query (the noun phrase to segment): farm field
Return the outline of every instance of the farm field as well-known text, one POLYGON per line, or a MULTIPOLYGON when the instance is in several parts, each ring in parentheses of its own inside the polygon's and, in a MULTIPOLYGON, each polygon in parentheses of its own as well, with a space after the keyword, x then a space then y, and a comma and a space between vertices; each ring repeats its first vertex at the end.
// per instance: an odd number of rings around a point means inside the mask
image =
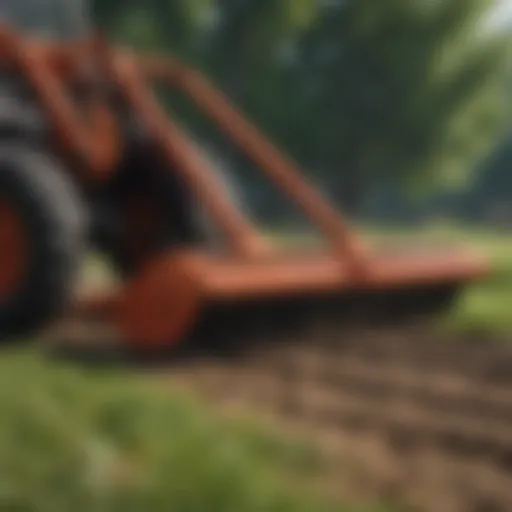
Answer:
MULTIPOLYGON (((396 330, 346 332, 338 336, 320 334, 302 342, 278 346, 262 343, 239 359, 224 361, 194 361, 176 371, 171 378, 186 389, 193 389, 221 408, 263 411, 284 430, 290 428, 309 433, 332 464, 330 478, 341 499, 363 500, 369 496, 375 500, 405 504, 405 509, 445 512, 492 510, 507 511, 512 507, 512 436, 512 374, 511 317, 509 312, 512 296, 512 240, 510 236, 458 229, 435 228, 419 237, 433 244, 467 243, 491 257, 496 271, 483 281, 468 288, 461 296, 453 311, 433 326, 413 325, 396 330)), ((411 235, 403 232, 384 233, 380 230, 369 233, 372 238, 391 237, 398 242, 411 242, 411 235)))
MULTIPOLYGON (((128 495, 143 500, 157 494, 163 511, 180 503, 180 510, 249 510, 371 512, 433 511, 438 512, 508 511, 512 506, 512 372, 512 346, 508 345, 512 322, 508 309, 512 295, 512 236, 444 227, 428 230, 421 238, 433 243, 466 242, 490 255, 495 265, 495 273, 464 292, 453 312, 431 327, 412 325, 397 330, 344 332, 341 337, 322 332, 307 340, 277 344, 262 340, 236 355, 212 357, 200 353, 152 367, 122 367, 84 368, 75 362, 59 361, 32 352, 7 354, 1 360, 3 378, 24 393, 4 394, 4 407, 30 419, 30 449, 42 459, 47 472, 62 471, 52 461, 69 455, 70 446, 99 436, 107 453, 118 453, 122 462, 142 450, 142 473, 155 475, 155 487, 146 488, 146 498, 131 486, 128 495), (40 446, 54 423, 61 425, 51 445, 40 446), (174 480, 176 470, 181 478, 164 493, 159 478, 174 480), (73 403, 69 424, 63 419, 67 403, 73 403), (154 456, 161 445, 167 458, 154 456)), ((403 230, 367 230, 377 242, 384 237, 411 242, 411 235, 403 230)), ((122 497, 115 487, 100 499, 104 511, 117 510, 122 497)), ((101 285, 105 270, 100 259, 93 259, 85 277, 101 285)), ((68 508, 83 491, 78 473, 72 473, 73 496, 65 497, 68 508)), ((5 430, 13 440, 21 425, 6 419, 5 430)), ((40 473, 33 473, 34 487, 47 492, 40 473)), ((14 461, 18 441, 9 442, 14 461)), ((54 498, 41 494, 40 503, 54 498)))

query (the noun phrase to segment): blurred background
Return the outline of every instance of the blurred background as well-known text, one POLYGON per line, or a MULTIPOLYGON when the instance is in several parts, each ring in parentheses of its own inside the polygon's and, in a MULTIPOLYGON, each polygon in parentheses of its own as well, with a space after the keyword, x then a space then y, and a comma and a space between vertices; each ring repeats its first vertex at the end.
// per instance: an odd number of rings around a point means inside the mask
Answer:
MULTIPOLYGON (((305 170, 348 214, 362 220, 407 224, 433 221, 439 218, 504 227, 512 223, 512 179, 509 170, 512 161, 509 43, 512 21, 512 3, 508 0, 446 0, 440 1, 366 0, 100 0, 94 6, 94 18, 114 39, 150 51, 171 52, 207 73, 279 147, 295 158, 305 170)), ((205 122, 179 101, 172 104, 202 142, 242 182, 246 198, 258 215, 274 221, 291 217, 279 198, 250 171, 250 164, 226 145, 205 122)))
MULTIPOLYGON (((342 333, 338 345, 313 337, 301 346, 280 347, 276 342, 239 360, 179 360, 177 365, 143 371, 139 366, 99 368, 36 355, 37 349, 5 354, 0 359, 0 511, 39 512, 163 512, 510 512, 512 508, 512 350, 512 68, 511 64, 512 0, 94 0, 93 20, 116 41, 147 51, 175 55, 204 72, 225 93, 362 229, 377 237, 391 233, 408 238, 423 230, 453 241, 463 239, 492 257, 493 274, 465 291, 441 330, 413 326, 403 332, 342 333), (297 432, 306 433, 304 442, 294 440, 297 432)), ((178 96, 166 94, 162 98, 262 223, 289 228, 298 220, 295 212, 259 177, 249 161, 230 146, 207 121, 178 96)), ((105 280, 94 258, 85 270, 87 281, 105 280)), ((102 345, 104 340, 94 326, 86 336, 102 345)))

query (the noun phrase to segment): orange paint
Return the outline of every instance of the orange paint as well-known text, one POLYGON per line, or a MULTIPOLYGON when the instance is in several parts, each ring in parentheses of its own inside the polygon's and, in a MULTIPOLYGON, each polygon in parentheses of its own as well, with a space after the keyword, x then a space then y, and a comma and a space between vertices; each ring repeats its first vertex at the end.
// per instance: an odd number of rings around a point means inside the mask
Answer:
POLYGON ((117 305, 116 321, 118 326, 130 345, 140 348, 156 348, 177 343, 191 330, 200 314, 204 298, 195 278, 196 272, 194 259, 188 258, 186 254, 174 254, 157 260, 146 266, 136 278, 128 284, 117 305))
POLYGON ((35 92, 40 104, 56 133, 58 150, 66 156, 72 155, 78 158, 87 173, 86 178, 91 181, 109 178, 120 159, 123 149, 120 131, 110 107, 97 91, 91 89, 92 94, 85 106, 87 115, 83 116, 71 97, 69 87, 74 81, 94 79, 94 65, 99 56, 95 55, 96 47, 92 44, 85 44, 79 42, 73 47, 28 40, 12 31, 0 27, 0 56, 4 64, 14 67, 25 79, 35 92), (92 78, 90 73, 87 68, 92 68, 92 78))

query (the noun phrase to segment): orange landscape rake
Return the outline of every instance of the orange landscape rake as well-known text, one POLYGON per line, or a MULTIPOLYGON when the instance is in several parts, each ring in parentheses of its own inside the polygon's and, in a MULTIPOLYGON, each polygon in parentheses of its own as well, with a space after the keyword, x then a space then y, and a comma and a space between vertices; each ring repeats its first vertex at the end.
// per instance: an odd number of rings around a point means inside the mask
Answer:
MULTIPOLYGON (((127 342, 139 349, 153 349, 174 345, 195 333, 211 336, 219 330, 251 326, 291 324, 306 319, 310 311, 343 319, 359 317, 367 323, 377 317, 399 319, 407 314, 441 309, 463 285, 487 272, 487 261, 468 251, 429 251, 411 250, 379 252, 365 245, 338 213, 301 175, 296 168, 254 129, 201 75, 173 59, 140 56, 128 51, 110 48, 100 37, 66 45, 23 38, 7 28, 0 32, 1 61, 30 87, 33 99, 51 130, 51 153, 65 163, 66 173, 81 192, 78 197, 91 217, 97 216, 96 197, 107 198, 106 205, 117 211, 126 243, 116 243, 117 261, 126 261, 123 285, 111 297, 81 300, 84 309, 101 309, 118 326, 127 342), (319 228, 328 243, 328 249, 279 249, 258 231, 229 198, 211 168, 180 129, 173 116, 163 110, 152 90, 156 83, 179 89, 229 137, 319 228), (225 243, 217 249, 183 236, 151 245, 144 236, 184 212, 179 208, 184 197, 190 196, 201 205, 221 232, 225 243), (131 186, 132 216, 117 207, 123 182, 146 183, 150 175, 157 188, 147 188, 146 203, 138 196, 139 186, 131 186), (146 146, 138 165, 133 158, 126 162, 133 145, 127 130, 126 112, 141 130, 146 146), (175 196, 168 195, 163 202, 156 198, 167 178, 173 178, 175 196)), ((0 201, 20 210, 21 206, 0 190, 0 201)), ((5 275, 10 273, 5 259, 0 261, 0 293, 3 261, 5 275)), ((105 246, 112 248, 112 240, 107 236, 105 246)))
POLYGON ((255 328, 255 321, 272 325, 307 317, 307 312, 353 318, 357 314, 371 319, 425 312, 442 309, 461 287, 488 270, 486 261, 469 251, 445 251, 427 254, 423 251, 407 251, 379 254, 366 247, 332 206, 304 180, 293 164, 282 155, 254 129, 223 96, 216 91, 196 72, 173 60, 119 58, 114 64, 114 81, 120 85, 135 112, 164 151, 170 166, 180 173, 220 227, 229 243, 227 252, 212 254, 200 249, 171 250, 152 261, 126 288, 118 305, 118 323, 128 338, 143 345, 172 344, 200 326, 206 335, 212 334, 218 324, 230 331, 235 323, 245 323, 246 330, 255 328), (254 228, 226 198, 209 167, 150 95, 143 79, 164 81, 186 93, 266 174, 290 198, 299 206, 324 234, 330 244, 328 252, 294 248, 292 252, 276 248, 256 233, 254 228))

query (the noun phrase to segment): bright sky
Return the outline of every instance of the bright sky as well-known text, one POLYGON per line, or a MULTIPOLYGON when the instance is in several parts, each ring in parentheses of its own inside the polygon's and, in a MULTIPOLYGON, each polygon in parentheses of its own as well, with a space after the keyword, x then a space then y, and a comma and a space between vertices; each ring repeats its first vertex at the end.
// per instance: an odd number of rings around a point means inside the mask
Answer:
POLYGON ((493 23, 495 23, 499 26, 508 25, 512 24, 512 0, 496 0, 499 5, 496 13, 493 17, 493 23))

